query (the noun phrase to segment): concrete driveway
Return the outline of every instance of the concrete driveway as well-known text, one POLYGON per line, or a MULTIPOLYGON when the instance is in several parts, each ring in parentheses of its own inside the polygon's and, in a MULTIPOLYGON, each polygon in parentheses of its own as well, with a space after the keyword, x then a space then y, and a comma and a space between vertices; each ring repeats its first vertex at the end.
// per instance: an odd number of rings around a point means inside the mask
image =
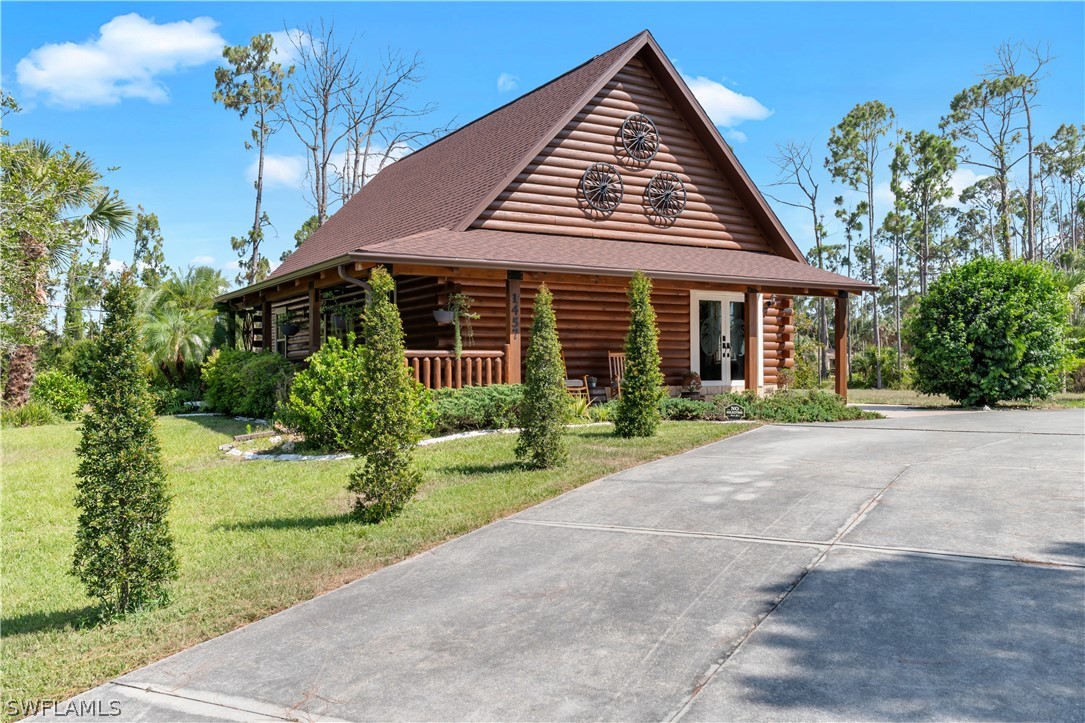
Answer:
POLYGON ((768 427, 600 480, 306 603, 122 677, 80 697, 81 702, 119 700, 120 720, 478 720, 755 720, 884 719, 1084 720, 1085 701, 1085 412, 1076 410, 939 413, 848 424, 768 427))

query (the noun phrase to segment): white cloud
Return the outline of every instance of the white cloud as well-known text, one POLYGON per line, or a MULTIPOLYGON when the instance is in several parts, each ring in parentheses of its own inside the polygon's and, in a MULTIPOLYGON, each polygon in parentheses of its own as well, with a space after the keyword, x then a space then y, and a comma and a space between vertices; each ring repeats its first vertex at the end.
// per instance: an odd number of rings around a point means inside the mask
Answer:
POLYGON ((953 173, 950 178, 949 184, 953 192, 953 196, 945 202, 949 205, 956 207, 960 207, 960 194, 967 188, 988 176, 978 174, 970 168, 964 167, 959 167, 953 173))
POLYGON ((223 269, 228 270, 240 270, 241 266, 239 260, 233 260, 228 262, 223 265, 223 269))
POLYGON ((213 266, 215 262, 215 257, 204 255, 200 255, 191 259, 190 264, 196 266, 213 266))
POLYGON ((100 27, 98 37, 79 43, 46 44, 32 51, 16 65, 16 77, 22 88, 30 94, 41 94, 51 103, 68 107, 115 104, 126 98, 142 98, 156 103, 168 101, 168 89, 157 76, 204 64, 219 58, 226 41, 214 30, 219 23, 208 17, 199 17, 193 20, 158 24, 135 13, 115 17, 100 27))
MULTIPOLYGON (((278 187, 294 189, 298 189, 302 187, 307 168, 305 156, 299 155, 284 155, 266 154, 264 161, 264 188, 278 187)), ((246 170, 248 180, 255 181, 258 171, 259 158, 255 156, 246 170)))
POLYGON ((744 143, 748 140, 748 136, 742 131, 735 129, 729 129, 723 135, 728 139, 738 143, 744 143))
POLYGON ((725 128, 732 128, 748 120, 763 120, 771 116, 773 112, 751 96, 743 95, 718 82, 702 76, 681 75, 712 121, 718 126, 725 128))
POLYGON ((124 271, 127 267, 124 263, 117 259, 110 259, 106 266, 106 271, 110 273, 119 273, 124 271))
POLYGON ((303 49, 310 40, 308 34, 297 28, 271 32, 274 44, 273 51, 273 57, 275 61, 280 63, 284 68, 297 63, 297 45, 301 45, 303 49))
POLYGON ((519 76, 505 72, 499 74, 497 81, 497 87, 500 93, 510 92, 517 89, 520 80, 519 76))

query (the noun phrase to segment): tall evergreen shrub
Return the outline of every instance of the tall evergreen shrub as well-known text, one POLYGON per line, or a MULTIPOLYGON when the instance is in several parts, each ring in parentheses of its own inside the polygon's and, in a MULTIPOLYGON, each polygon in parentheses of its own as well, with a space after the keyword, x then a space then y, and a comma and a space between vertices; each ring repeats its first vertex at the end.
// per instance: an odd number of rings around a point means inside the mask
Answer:
POLYGON ((661 359, 658 348, 658 334, 655 311, 651 304, 651 280, 639 271, 634 274, 627 291, 631 313, 630 324, 625 345, 626 364, 621 386, 621 395, 614 421, 616 434, 623 437, 646 437, 654 435, 660 422, 660 402, 665 395, 664 378, 661 369, 661 359))
POLYGON ((926 394, 944 394, 967 406, 992 404, 1000 401, 1048 397, 1061 387, 1061 374, 1068 354, 1067 339, 1070 304, 1051 270, 1042 264, 980 258, 946 272, 936 280, 909 315, 903 339, 910 349, 914 388, 926 394))
POLYGON ((421 481, 421 474, 412 461, 415 446, 431 423, 428 393, 414 379, 405 363, 404 333, 399 312, 391 298, 396 284, 384 268, 378 267, 369 278, 372 291, 362 319, 363 334, 366 351, 363 362, 358 427, 348 445, 350 451, 364 459, 361 466, 351 474, 348 489, 357 495, 354 511, 357 518, 364 522, 376 522, 396 514, 409 502, 421 481))
POLYGON ((516 457, 530 467, 545 468, 559 466, 567 460, 567 453, 562 436, 563 424, 568 408, 567 395, 564 386, 565 373, 552 303, 553 297, 546 285, 541 284, 534 298, 534 317, 530 342, 526 359, 526 371, 520 423, 521 429, 516 447, 516 457))
POLYGON ((112 617, 167 600, 166 584, 177 576, 177 562, 167 520, 169 504, 159 443, 156 434, 153 404, 140 356, 140 338, 135 318, 137 289, 127 275, 108 289, 104 298, 105 321, 93 350, 88 395, 90 409, 81 426, 76 504, 80 511, 73 568, 91 596, 99 599, 104 617, 112 617))

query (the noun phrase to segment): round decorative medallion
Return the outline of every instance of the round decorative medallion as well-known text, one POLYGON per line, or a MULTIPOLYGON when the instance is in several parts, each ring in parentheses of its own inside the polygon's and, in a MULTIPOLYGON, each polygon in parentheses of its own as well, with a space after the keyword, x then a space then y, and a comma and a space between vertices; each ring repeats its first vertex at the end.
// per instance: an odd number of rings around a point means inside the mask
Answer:
POLYGON ((687 196, 684 185, 679 177, 675 173, 663 171, 653 176, 646 187, 645 198, 650 208, 661 217, 670 218, 675 218, 682 212, 686 204, 687 196))
POLYGON ((631 159, 640 162, 647 162, 653 159, 658 152, 659 142, 659 136, 655 124, 648 116, 637 113, 627 117, 622 124, 620 134, 622 144, 631 159))
POLYGON ((586 201, 593 209, 604 212, 614 211, 620 203, 624 190, 624 184, 618 171, 613 165, 606 163, 595 163, 586 169, 582 177, 580 186, 586 201))

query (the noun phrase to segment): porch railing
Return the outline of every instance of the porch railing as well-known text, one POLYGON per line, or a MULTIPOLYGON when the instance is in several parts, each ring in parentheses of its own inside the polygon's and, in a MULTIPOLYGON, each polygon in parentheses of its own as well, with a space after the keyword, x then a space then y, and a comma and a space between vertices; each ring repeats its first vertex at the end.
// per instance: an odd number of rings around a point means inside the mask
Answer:
POLYGON ((504 351, 491 351, 465 350, 458 359, 450 350, 407 350, 405 353, 407 366, 412 370, 414 378, 429 389, 439 389, 448 387, 459 388, 466 386, 479 386, 503 383, 506 376, 504 351))

